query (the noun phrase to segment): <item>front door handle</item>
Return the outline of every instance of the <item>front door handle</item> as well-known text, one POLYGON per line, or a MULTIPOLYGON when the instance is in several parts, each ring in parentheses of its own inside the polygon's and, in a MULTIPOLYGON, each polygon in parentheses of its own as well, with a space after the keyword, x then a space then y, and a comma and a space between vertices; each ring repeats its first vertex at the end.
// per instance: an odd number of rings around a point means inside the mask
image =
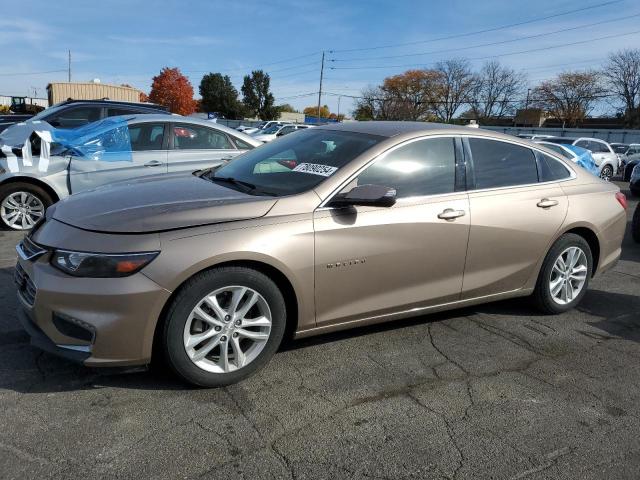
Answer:
POLYGON ((163 163, 157 160, 153 160, 144 164, 145 167, 155 167, 163 165, 163 163))
POLYGON ((543 208, 549 208, 558 205, 559 202, 556 200, 551 200, 547 198, 542 198, 537 204, 538 207, 543 208))
POLYGON ((456 210, 449 208, 448 208, 439 214, 438 213, 438 218, 441 219, 449 220, 453 220, 456 218, 461 217, 465 215, 465 211, 461 210, 456 210))

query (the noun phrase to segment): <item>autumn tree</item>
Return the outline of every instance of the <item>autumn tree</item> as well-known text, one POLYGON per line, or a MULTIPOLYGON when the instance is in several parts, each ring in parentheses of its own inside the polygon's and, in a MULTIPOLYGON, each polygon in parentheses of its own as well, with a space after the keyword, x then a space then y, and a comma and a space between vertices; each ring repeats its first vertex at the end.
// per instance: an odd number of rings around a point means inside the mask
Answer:
POLYGON ((435 99, 435 88, 440 77, 438 73, 430 70, 409 70, 404 73, 385 78, 380 89, 383 96, 384 102, 380 110, 382 115, 388 120, 410 120, 415 121, 428 119, 431 115, 435 99))
MULTIPOLYGON (((304 108, 303 113, 308 116, 310 116, 317 117, 318 113, 318 109, 317 105, 315 106, 311 106, 304 108)), ((320 107, 320 118, 329 118, 330 116, 330 111, 329 106, 325 105, 320 107)))
POLYGON ((270 76, 261 70, 256 70, 245 76, 241 90, 243 95, 243 103, 249 115, 260 118, 262 120, 272 120, 277 118, 279 113, 278 108, 274 105, 275 101, 273 94, 270 91, 270 76))
POLYGON ((298 111, 291 105, 287 103, 280 105, 277 107, 280 112, 294 113, 298 113, 298 111))
POLYGON ((603 92, 598 73, 593 71, 583 72, 564 72, 559 74, 553 79, 544 81, 533 90, 533 103, 548 112, 563 122, 563 127, 576 127, 593 109, 599 97, 603 92))
POLYGON ((602 75, 609 91, 614 94, 619 102, 623 105, 624 111, 625 124, 629 127, 636 128, 640 126, 640 49, 626 49, 610 54, 603 70, 602 75))
POLYGON ((188 115, 194 112, 196 108, 196 103, 193 97, 193 88, 187 77, 182 74, 178 68, 170 68, 166 67, 161 70, 160 74, 154 77, 149 98, 151 102, 166 106, 170 112, 182 115, 188 115))
POLYGON ((475 77, 475 81, 469 93, 469 103, 473 114, 477 120, 488 119, 492 118, 497 119, 514 113, 517 107, 517 99, 525 92, 526 78, 524 74, 502 65, 498 61, 494 60, 485 63, 475 77))
POLYGON ((234 119, 242 116, 242 107, 238 99, 238 93, 236 89, 233 85, 229 76, 218 73, 205 74, 200 82, 199 91, 202 98, 201 103, 201 109, 206 112, 217 112, 221 114, 226 118, 234 119))
POLYGON ((432 108, 437 119, 443 122, 450 122, 462 105, 469 103, 471 93, 475 85, 475 78, 472 72, 468 61, 464 59, 452 59, 443 61, 437 63, 433 71, 437 78, 433 88, 432 103, 432 108))

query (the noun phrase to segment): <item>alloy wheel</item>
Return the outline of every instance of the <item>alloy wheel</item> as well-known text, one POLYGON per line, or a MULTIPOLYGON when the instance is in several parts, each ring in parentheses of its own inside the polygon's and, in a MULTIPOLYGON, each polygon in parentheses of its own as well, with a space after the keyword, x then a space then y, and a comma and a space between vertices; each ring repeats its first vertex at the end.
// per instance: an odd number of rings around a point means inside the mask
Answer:
POLYGON ((588 270, 587 256, 581 248, 573 246, 564 250, 558 257, 554 263, 551 273, 549 283, 550 294, 554 301, 560 305, 565 305, 572 302, 581 292, 586 282, 588 270))
POLYGON ((45 209, 42 200, 35 195, 31 193, 23 191, 18 191, 7 196, 0 205, 0 215, 4 223, 9 227, 16 230, 26 230, 31 229, 38 220, 44 215, 45 209))
POLYGON ((251 288, 240 286, 230 286, 218 289, 202 298, 191 312, 184 327, 184 348, 190 360, 201 369, 215 373, 226 373, 240 369, 252 362, 262 352, 268 341, 272 324, 272 318, 269 306, 263 296, 251 288))
POLYGON ((613 171, 611 167, 607 165, 608 166, 605 166, 601 172, 600 176, 603 180, 607 181, 611 181, 611 180, 613 176, 613 171))

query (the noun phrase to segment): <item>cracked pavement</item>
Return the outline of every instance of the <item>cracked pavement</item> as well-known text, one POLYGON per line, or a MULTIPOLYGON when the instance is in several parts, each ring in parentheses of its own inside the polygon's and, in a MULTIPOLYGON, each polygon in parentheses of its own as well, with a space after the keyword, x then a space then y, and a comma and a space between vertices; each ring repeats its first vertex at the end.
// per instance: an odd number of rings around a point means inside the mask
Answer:
MULTIPOLYGON (((637 478, 640 467, 640 249, 627 232, 621 260, 615 268, 594 280, 580 308, 559 316, 541 316, 523 299, 489 304, 302 340, 285 345, 266 369, 241 384, 217 390, 190 389, 163 372, 124 373, 86 369, 32 348, 17 321, 15 291, 12 283, 13 249, 21 235, 0 231, 0 476, 4 479, 87 478, 290 479, 547 479, 637 478)), ((629 220, 637 202, 630 199, 629 220)))

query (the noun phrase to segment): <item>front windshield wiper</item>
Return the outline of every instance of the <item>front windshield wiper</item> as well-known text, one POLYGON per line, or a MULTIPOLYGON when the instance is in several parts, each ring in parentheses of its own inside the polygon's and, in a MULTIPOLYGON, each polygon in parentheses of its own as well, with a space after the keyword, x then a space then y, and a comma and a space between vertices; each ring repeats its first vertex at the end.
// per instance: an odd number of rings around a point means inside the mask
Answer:
POLYGON ((248 191, 252 191, 257 190, 257 186, 249 182, 244 181, 236 179, 232 177, 219 177, 214 175, 210 175, 206 177, 213 181, 218 181, 232 184, 240 186, 244 188, 248 191))

